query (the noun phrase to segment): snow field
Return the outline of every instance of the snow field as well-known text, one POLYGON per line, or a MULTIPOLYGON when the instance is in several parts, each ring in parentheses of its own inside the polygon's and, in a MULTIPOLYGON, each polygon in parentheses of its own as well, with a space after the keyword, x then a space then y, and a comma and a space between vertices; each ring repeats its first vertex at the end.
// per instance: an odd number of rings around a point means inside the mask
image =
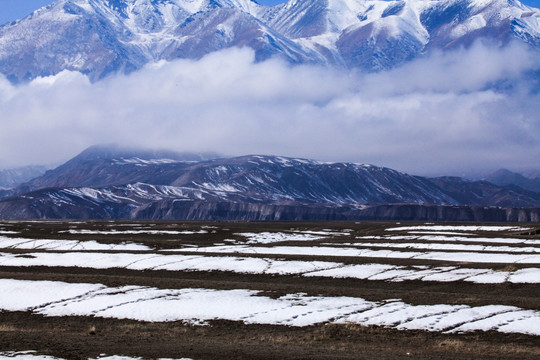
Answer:
POLYGON ((302 293, 285 295, 276 299, 258 295, 258 291, 245 289, 229 290, 199 289, 161 289, 139 286, 108 287, 98 284, 70 284, 61 282, 0 279, 0 292, 11 293, 10 297, 0 297, 0 309, 12 311, 30 311, 47 316, 95 316, 107 318, 129 319, 158 322, 181 321, 197 323, 218 319, 240 321, 249 324, 269 324, 295 326, 305 326, 321 323, 352 323, 390 327, 398 329, 417 329, 447 332, 484 331, 515 332, 540 336, 540 312, 510 306, 494 305, 472 307, 465 305, 411 305, 396 299, 375 302, 353 297, 338 297, 308 296, 302 293), (9 300, 25 298, 24 302, 9 300))
MULTIPOLYGON (((219 271, 252 274, 296 275, 310 277, 352 278, 366 280, 399 281, 411 280, 444 282, 461 281, 480 283, 540 283, 540 271, 538 267, 511 270, 482 269, 448 266, 444 267, 426 266, 403 266, 375 264, 348 265, 340 262, 278 260, 261 257, 207 256, 206 253, 277 255, 295 255, 430 260, 479 263, 524 264, 540 264, 540 248, 536 247, 540 240, 505 238, 479 238, 466 236, 462 231, 503 231, 528 229, 514 226, 443 226, 426 224, 421 226, 388 228, 387 231, 430 231, 428 235, 407 235, 363 236, 356 239, 386 240, 386 242, 325 243, 321 246, 308 246, 310 242, 337 236, 349 236, 353 230, 341 230, 325 229, 321 231, 302 231, 295 228, 285 232, 240 233, 234 234, 247 240, 225 240, 234 244, 184 248, 160 252, 141 244, 128 243, 116 244, 105 244, 94 241, 25 239, 0 236, 0 248, 13 249, 44 250, 48 251, 21 255, 6 253, 0 254, 0 266, 46 266, 94 268, 98 269, 121 268, 134 270, 203 271, 219 271), (285 246, 263 247, 254 246, 288 241, 303 241, 307 246, 285 246), (447 242, 473 242, 530 245, 525 247, 446 243, 447 242), (72 253, 55 253, 49 251, 79 251, 76 255, 72 253), (395 240, 414 240, 418 242, 391 242, 395 240), (139 253, 131 254, 120 251, 133 251, 139 253), (117 253, 98 253, 104 250, 117 253), (185 254, 171 254, 178 251, 185 254)), ((104 231, 73 229, 62 231, 73 234, 145 234, 152 235, 201 234, 209 232, 201 227, 201 230, 116 230, 104 231)))
MULTIPOLYGON (((190 242, 190 247, 159 251, 146 245, 133 243, 107 244, 93 241, 11 238, 9 229, 0 240, 0 267, 74 267, 98 269, 126 269, 136 271, 214 271, 244 274, 290 275, 299 277, 342 278, 390 282, 413 281, 442 282, 465 282, 487 284, 540 284, 540 240, 534 239, 478 236, 478 232, 519 231, 527 228, 499 226, 424 226, 391 228, 386 236, 355 236, 354 230, 331 230, 304 231, 299 229, 270 232, 236 232, 234 240, 218 240, 229 243, 200 247, 190 242), (331 256, 343 260, 323 261, 289 260, 268 257, 264 255, 284 255, 322 257, 331 256), (386 264, 381 259, 415 259, 409 266, 386 264), (452 265, 422 265, 417 260, 449 261, 452 265), (350 264, 345 259, 360 258, 373 263, 350 264), (487 267, 473 267, 475 263, 494 264, 487 267), (405 234, 390 233, 404 228, 405 234), (293 247, 286 242, 296 242, 293 247), (28 250, 12 252, 11 249, 28 250)), ((201 325, 216 319, 238 321, 248 324, 266 324, 292 326, 306 326, 322 323, 349 323, 389 327, 401 330, 421 330, 449 333, 477 331, 492 331, 540 335, 540 311, 504 305, 469 306, 457 304, 418 305, 408 304, 398 299, 375 301, 354 297, 309 296, 303 293, 295 293, 275 298, 263 296, 260 291, 251 289, 221 290, 198 288, 164 289, 142 286, 107 287, 101 284, 70 284, 61 282, 0 279, 0 290, 10 296, 0 297, 0 311, 27 311, 48 316, 89 316, 159 322, 178 321, 201 325)), ((61 231, 73 235, 188 235, 209 233, 202 228, 193 230, 112 229, 108 231, 77 229, 61 231)), ((0 353, 0 358, 56 359, 34 353, 0 353)), ((114 356, 105 359, 133 359, 114 356)))
POLYGON ((218 271, 251 274, 292 275, 312 277, 349 278, 365 280, 379 280, 396 282, 409 280, 447 282, 458 281, 495 284, 506 283, 540 283, 540 267, 535 267, 513 270, 480 269, 452 266, 441 267, 431 266, 403 266, 373 263, 356 265, 349 265, 338 262, 281 260, 261 257, 257 258, 227 256, 182 255, 114 253, 84 252, 75 254, 69 253, 37 252, 22 254, 0 253, 0 267, 27 267, 38 266, 61 267, 75 267, 101 269, 123 268, 130 270, 205 271, 218 271))

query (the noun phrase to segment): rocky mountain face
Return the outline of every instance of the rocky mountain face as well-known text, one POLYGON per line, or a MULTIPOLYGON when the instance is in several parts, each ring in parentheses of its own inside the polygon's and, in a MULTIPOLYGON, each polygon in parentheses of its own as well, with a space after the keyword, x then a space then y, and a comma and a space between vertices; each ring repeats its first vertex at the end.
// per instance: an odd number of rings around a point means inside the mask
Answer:
POLYGON ((310 63, 374 71, 391 68, 434 50, 467 46, 479 38, 502 46, 515 38, 535 48, 540 48, 540 11, 526 6, 515 0, 290 0, 286 3, 270 7, 262 6, 249 0, 58 0, 27 17, 0 27, 0 72, 13 82, 18 82, 58 73, 63 70, 81 71, 94 81, 116 72, 131 72, 151 62, 182 58, 197 59, 207 54, 230 47, 248 47, 254 49, 257 61, 276 56, 296 65, 310 63))
POLYGON ((83 219, 178 219, 201 220, 340 220, 363 219, 457 220, 496 221, 539 221, 540 194, 515 187, 498 186, 487 182, 474 182, 451 177, 431 179, 405 174, 391 169, 369 165, 345 163, 329 163, 275 156, 246 156, 231 158, 209 159, 196 155, 165 152, 147 152, 105 147, 92 147, 66 163, 16 188, 15 194, 0 200, 0 218, 32 219, 37 218, 83 219))

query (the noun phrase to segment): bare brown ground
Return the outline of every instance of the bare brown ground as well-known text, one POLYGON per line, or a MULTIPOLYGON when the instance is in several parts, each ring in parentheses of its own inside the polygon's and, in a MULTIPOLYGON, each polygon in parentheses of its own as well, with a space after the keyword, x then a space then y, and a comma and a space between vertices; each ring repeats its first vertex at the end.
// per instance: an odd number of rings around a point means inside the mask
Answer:
POLYGON ((483 333, 448 335, 418 331, 403 331, 374 327, 365 327, 351 324, 339 325, 320 325, 300 328, 264 325, 246 325, 238 322, 224 321, 213 321, 210 326, 191 326, 179 322, 167 323, 151 323, 109 319, 68 317, 50 318, 24 313, 0 313, 0 350, 36 350, 41 354, 47 354, 68 359, 84 359, 102 354, 112 355, 141 356, 147 358, 169 357, 174 358, 189 357, 195 359, 436 359, 539 359, 540 349, 537 338, 523 335, 508 335, 496 333, 483 333), (95 326, 96 335, 88 335, 88 328, 95 326))

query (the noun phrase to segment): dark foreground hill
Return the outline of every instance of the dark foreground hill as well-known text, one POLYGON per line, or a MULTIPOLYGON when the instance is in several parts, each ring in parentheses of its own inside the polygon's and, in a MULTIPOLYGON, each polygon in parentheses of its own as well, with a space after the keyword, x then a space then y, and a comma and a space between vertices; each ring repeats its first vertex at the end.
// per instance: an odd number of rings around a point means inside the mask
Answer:
POLYGON ((369 165, 346 163, 329 163, 275 156, 247 156, 217 159, 190 154, 126 150, 112 147, 92 147, 66 163, 18 187, 12 195, 0 200, 0 219, 171 219, 204 220, 317 220, 386 219, 460 221, 539 221, 540 207, 540 194, 513 186, 498 186, 485 181, 472 182, 452 177, 430 179, 406 174, 391 169, 369 165))

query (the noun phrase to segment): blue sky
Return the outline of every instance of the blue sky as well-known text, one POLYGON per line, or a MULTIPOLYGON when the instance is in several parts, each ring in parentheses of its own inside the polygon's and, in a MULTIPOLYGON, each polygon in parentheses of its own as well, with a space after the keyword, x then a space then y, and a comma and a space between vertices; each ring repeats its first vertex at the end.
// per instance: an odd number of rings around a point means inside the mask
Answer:
MULTIPOLYGON (((0 25, 13 20, 22 18, 29 14, 33 11, 43 6, 53 2, 53 0, 0 0, 0 25)), ((286 1, 282 0, 257 0, 261 4, 268 5, 272 5, 280 3, 286 1)))
MULTIPOLYGON (((54 0, 0 0, 0 24, 3 24, 9 21, 24 17, 40 7, 52 2, 54 0)), ((283 2, 286 0, 257 0, 260 4, 267 5, 271 5, 283 2)), ((528 5, 540 8, 540 0, 522 0, 522 2, 528 5)))

